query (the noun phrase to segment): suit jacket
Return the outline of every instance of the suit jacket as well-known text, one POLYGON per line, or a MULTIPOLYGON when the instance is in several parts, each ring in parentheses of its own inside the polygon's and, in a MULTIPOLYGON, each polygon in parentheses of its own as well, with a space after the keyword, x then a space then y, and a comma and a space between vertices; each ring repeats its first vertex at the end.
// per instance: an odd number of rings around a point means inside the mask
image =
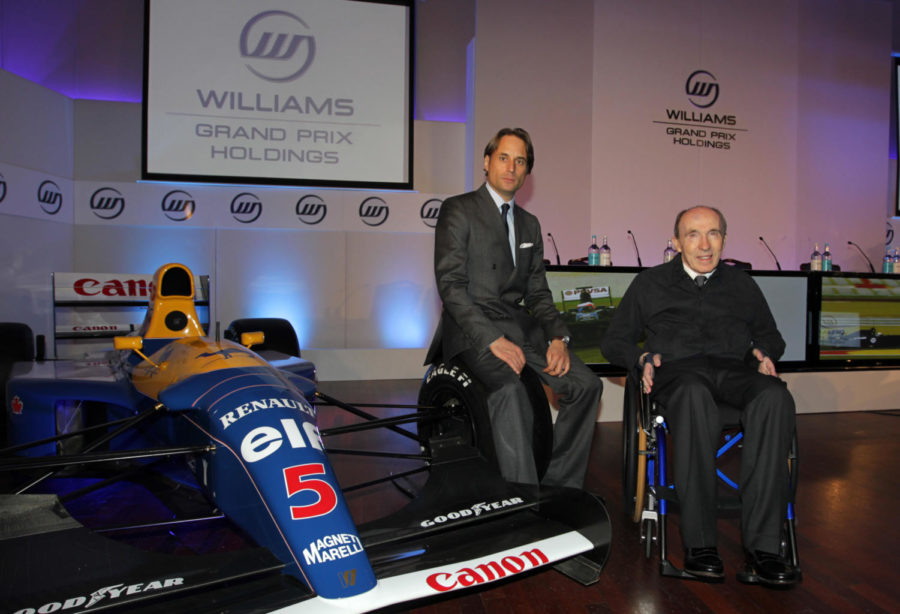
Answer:
POLYGON ((549 339, 570 334, 555 306, 547 283, 543 260, 543 241, 540 225, 536 217, 517 206, 513 210, 517 259, 514 266, 502 218, 486 187, 482 185, 478 190, 449 198, 442 203, 435 233, 434 265, 438 291, 443 303, 441 319, 426 358, 426 365, 441 359, 449 360, 468 348, 481 352, 502 335, 520 346, 527 342, 540 351, 549 339))

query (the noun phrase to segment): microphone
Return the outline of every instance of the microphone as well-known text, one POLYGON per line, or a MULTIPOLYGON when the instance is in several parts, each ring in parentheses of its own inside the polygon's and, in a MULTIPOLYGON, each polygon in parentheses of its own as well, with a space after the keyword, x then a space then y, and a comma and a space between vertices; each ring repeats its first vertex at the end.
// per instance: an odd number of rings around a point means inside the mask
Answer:
POLYGON ((638 266, 642 268, 642 263, 637 244, 634 235, 630 229, 627 232, 633 244, 636 255, 638 266))
POLYGON ((556 261, 557 265, 561 265, 558 249, 555 240, 550 232, 547 233, 547 234, 551 241, 553 245, 556 255, 556 261))
POLYGON ((773 251, 769 246, 763 237, 764 236, 759 236, 759 240, 763 243, 768 250, 772 256, 777 266, 777 270, 781 271, 782 269, 781 265, 773 251))
POLYGON ((871 273, 875 273, 875 269, 873 264, 869 258, 861 248, 857 244, 852 241, 848 240, 848 244, 854 246, 859 252, 867 262, 871 273))

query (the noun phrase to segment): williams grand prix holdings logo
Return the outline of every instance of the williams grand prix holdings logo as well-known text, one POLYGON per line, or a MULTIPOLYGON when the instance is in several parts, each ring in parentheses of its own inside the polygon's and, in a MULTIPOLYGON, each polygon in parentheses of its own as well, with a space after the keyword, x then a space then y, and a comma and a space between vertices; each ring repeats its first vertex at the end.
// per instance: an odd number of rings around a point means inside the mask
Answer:
POLYGON ((161 202, 161 207, 164 214, 168 219, 176 222, 182 222, 190 219, 193 215, 196 209, 196 203, 192 196, 188 193, 182 190, 174 190, 167 193, 163 198, 161 202))
POLYGON ((316 225, 323 221, 327 214, 327 204, 317 195, 305 195, 298 200, 295 208, 295 212, 299 220, 305 224, 310 225, 316 225))
POLYGON ((248 224, 255 222, 261 215, 263 208, 262 202, 255 194, 249 193, 240 193, 231 201, 230 208, 231 213, 235 220, 241 223, 248 224))
POLYGON ((666 140, 671 144, 679 147, 700 148, 717 151, 729 151, 736 145, 737 133, 750 131, 738 125, 737 117, 734 113, 710 110, 720 99, 721 90, 719 81, 710 71, 697 69, 691 72, 684 81, 683 95, 693 108, 687 107, 685 102, 679 103, 686 106, 665 108, 665 119, 655 119, 652 123, 664 126, 666 140))
POLYGON ((423 203, 420 209, 420 217, 425 225, 431 228, 435 228, 440 211, 442 200, 434 198, 428 200, 423 203))
POLYGON ((279 10, 271 10, 259 13, 248 21, 241 31, 239 42, 240 54, 247 61, 246 66, 254 75, 268 81, 279 83, 293 80, 301 76, 311 65, 315 57, 316 46, 315 39, 309 32, 310 28, 302 19, 288 12, 279 10))
POLYGON ((110 187, 104 187, 96 190, 91 196, 89 205, 92 212, 98 217, 102 219, 115 219, 124 211, 125 205, 125 199, 119 191, 110 187))
POLYGON ((716 79, 710 72, 703 70, 696 70, 687 79, 685 83, 685 91, 691 104, 699 108, 704 109, 711 107, 718 100, 719 94, 719 85, 716 79))
POLYGON ((386 202, 382 199, 378 197, 370 197, 361 202, 359 209, 359 216, 363 223, 374 228, 381 225, 388 219, 389 213, 389 208, 386 202))
POLYGON ((58 213, 62 206, 63 200, 63 196, 60 187, 54 182, 50 180, 45 180, 39 185, 36 195, 42 209, 46 213, 50 215, 54 215, 58 213))

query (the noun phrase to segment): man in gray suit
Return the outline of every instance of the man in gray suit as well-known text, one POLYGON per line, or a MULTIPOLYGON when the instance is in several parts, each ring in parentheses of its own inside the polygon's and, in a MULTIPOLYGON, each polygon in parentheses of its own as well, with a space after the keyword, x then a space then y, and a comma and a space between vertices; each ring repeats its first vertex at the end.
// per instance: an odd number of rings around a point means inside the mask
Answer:
POLYGON ((519 128, 502 128, 483 151, 486 182, 476 191, 448 198, 442 204, 435 232, 435 276, 444 311, 426 360, 428 364, 440 357, 445 361, 458 357, 489 391, 487 402, 501 474, 509 481, 530 484, 539 483, 531 446, 533 424, 527 393, 518 376, 527 363, 560 398, 559 413, 554 429, 552 457, 542 484, 582 488, 603 384, 568 348, 571 336, 555 306, 547 284, 543 260, 543 239, 538 219, 515 204, 514 197, 533 167, 534 153, 529 133, 519 128))

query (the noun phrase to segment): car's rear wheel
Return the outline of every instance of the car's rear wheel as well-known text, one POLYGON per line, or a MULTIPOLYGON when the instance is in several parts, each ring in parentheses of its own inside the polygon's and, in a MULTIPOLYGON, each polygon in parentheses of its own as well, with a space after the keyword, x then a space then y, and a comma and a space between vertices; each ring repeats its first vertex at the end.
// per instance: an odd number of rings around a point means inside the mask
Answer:
MULTIPOLYGON (((449 415, 438 420, 423 421, 419 426, 419 432, 426 448, 431 437, 459 436, 465 443, 477 448, 490 463, 497 467, 497 458, 487 406, 487 392, 482 383, 477 380, 461 365, 450 363, 440 363, 431 367, 420 390, 418 400, 419 406, 441 408, 449 411, 449 415)), ((529 411, 533 412, 533 426, 532 449, 539 478, 543 477, 548 467, 552 451, 552 422, 548 401, 539 377, 527 367, 522 372, 521 379, 526 388, 530 403, 529 411)))

